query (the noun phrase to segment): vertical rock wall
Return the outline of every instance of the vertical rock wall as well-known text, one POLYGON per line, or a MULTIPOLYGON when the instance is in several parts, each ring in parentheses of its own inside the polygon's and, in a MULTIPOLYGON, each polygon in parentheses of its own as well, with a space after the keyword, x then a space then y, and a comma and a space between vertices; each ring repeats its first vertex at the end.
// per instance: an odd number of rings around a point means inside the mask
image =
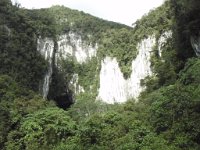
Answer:
POLYGON ((97 43, 94 47, 90 42, 89 44, 83 41, 81 36, 72 32, 68 33, 70 34, 67 34, 59 36, 57 43, 58 43, 58 49, 56 53, 56 64, 58 65, 60 60, 65 59, 68 57, 66 56, 71 56, 76 59, 77 62, 80 63, 86 62, 89 59, 96 56, 96 53, 98 48, 97 43))
MULTIPOLYGON (((100 86, 98 95, 97 99, 99 99, 105 102, 110 104, 117 103, 122 103, 126 101, 131 98, 137 99, 139 95, 145 88, 140 85, 140 81, 146 77, 152 75, 150 59, 151 57, 151 52, 156 43, 156 40, 154 36, 152 36, 139 42, 137 47, 138 51, 138 55, 132 62, 132 71, 131 75, 129 79, 125 80, 117 62, 116 58, 106 57, 101 61, 100 82, 100 86)), ((52 39, 48 38, 43 39, 39 38, 38 41, 38 50, 45 58, 49 64, 48 69, 45 75, 42 89, 43 97, 45 98, 47 97, 51 80, 53 60, 52 60, 55 56, 55 62, 58 67, 61 60, 66 60, 70 56, 75 58, 78 63, 84 63, 89 59, 96 56, 97 51, 98 47, 97 44, 94 46, 83 41, 80 35, 70 32, 71 33, 59 36, 57 43, 58 47, 56 52, 54 52, 54 43, 52 39)), ((171 32, 167 32, 162 36, 158 40, 158 46, 160 58, 162 51, 162 44, 171 36, 171 32)), ((75 92, 78 93, 84 92, 84 88, 77 84, 78 75, 76 73, 71 81, 72 86, 74 86, 75 92)), ((197 52, 199 48, 198 41, 199 39, 190 38, 194 48, 197 52)))
MULTIPOLYGON (((49 91, 49 87, 51 82, 51 78, 53 71, 53 65, 54 60, 53 60, 55 57, 55 64, 58 68, 62 70, 60 63, 63 59, 63 61, 67 60, 69 56, 75 58, 77 62, 81 64, 85 62, 93 57, 95 57, 97 52, 98 47, 96 43, 94 46, 90 43, 85 43, 87 42, 83 41, 81 36, 75 33, 71 32, 68 33, 70 34, 59 35, 57 42, 56 40, 58 46, 55 51, 54 45, 55 45, 54 41, 50 38, 45 38, 43 39, 40 37, 37 42, 37 49, 41 54, 48 62, 48 68, 46 73, 44 77, 43 83, 41 91, 42 94, 44 99, 46 99, 49 91)), ((77 80, 76 83, 71 84, 74 85, 74 89, 76 89, 76 92, 84 92, 84 88, 77 84, 77 80)))
POLYGON ((98 98, 107 103, 111 104, 117 102, 125 102, 127 98, 126 80, 125 80, 117 62, 116 58, 114 58, 106 57, 105 59, 101 61, 100 81, 100 86, 98 98))
POLYGON ((153 48, 155 45, 155 41, 156 41, 154 37, 150 37, 148 38, 143 40, 139 43, 137 48, 139 52, 135 60, 132 61, 132 70, 131 77, 127 80, 128 88, 127 93, 128 91, 128 95, 127 99, 130 98, 135 98, 135 100, 144 89, 146 87, 142 87, 140 84, 141 79, 143 79, 148 76, 150 76, 152 75, 150 58, 151 58, 151 52, 153 48))
POLYGON ((51 78, 53 71, 53 65, 54 49, 54 41, 52 39, 48 38, 43 39, 39 38, 37 42, 37 49, 41 54, 42 55, 44 56, 45 60, 49 61, 48 62, 48 66, 46 74, 45 74, 42 86, 41 94, 42 93, 44 99, 46 99, 49 91, 50 81, 51 83, 51 78))
POLYGON ((121 71, 118 64, 117 60, 114 58, 106 57, 101 63, 100 80, 100 84, 99 93, 97 99, 99 99, 107 103, 112 104, 116 102, 121 103, 126 101, 130 98, 137 98, 141 92, 141 91, 145 88, 140 86, 140 80, 143 79, 148 76, 151 76, 152 74, 150 66, 151 65, 150 60, 151 53, 152 49, 155 44, 155 39, 154 37, 150 37, 148 38, 143 40, 138 44, 137 48, 139 53, 138 54, 135 60, 132 61, 132 71, 131 76, 129 79, 125 80, 121 71))

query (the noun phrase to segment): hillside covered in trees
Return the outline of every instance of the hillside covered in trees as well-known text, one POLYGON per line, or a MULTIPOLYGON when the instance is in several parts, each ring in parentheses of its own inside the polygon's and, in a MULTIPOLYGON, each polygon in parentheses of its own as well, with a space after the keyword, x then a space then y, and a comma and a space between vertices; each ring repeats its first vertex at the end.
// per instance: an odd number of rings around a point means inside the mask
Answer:
POLYGON ((196 0, 166 0, 163 5, 153 10, 134 23, 134 28, 97 18, 88 14, 67 8, 63 6, 54 6, 50 8, 29 10, 21 8, 19 4, 13 5, 10 0, 0 0, 0 7, 0 127, 0 149, 7 150, 110 150, 200 150, 200 61, 198 57, 200 53, 199 47, 200 43, 200 2, 196 0), (151 36, 155 36, 156 43, 152 50, 151 65, 153 76, 149 76, 142 80, 141 84, 147 87, 137 99, 130 99, 122 104, 107 104, 96 100, 99 84, 100 62, 105 56, 116 57, 125 80, 131 76, 131 62, 138 55, 137 46, 138 42, 151 36), (82 39, 93 46, 98 43, 97 59, 93 58, 84 63, 80 64, 72 57, 59 62, 62 69, 55 65, 53 67, 52 79, 47 99, 43 99, 40 88, 45 73, 48 69, 48 62, 37 50, 37 39, 49 37, 53 41, 58 40, 58 35, 73 33, 80 35, 82 39), (75 73, 79 75, 79 83, 86 91, 76 96, 70 86, 70 80, 75 73), (159 45, 159 38, 167 33, 171 35, 163 45, 159 45), (65 99, 58 99, 66 93, 65 99), (62 104, 67 102, 67 108, 62 104), (70 101, 70 97, 76 100, 70 101))

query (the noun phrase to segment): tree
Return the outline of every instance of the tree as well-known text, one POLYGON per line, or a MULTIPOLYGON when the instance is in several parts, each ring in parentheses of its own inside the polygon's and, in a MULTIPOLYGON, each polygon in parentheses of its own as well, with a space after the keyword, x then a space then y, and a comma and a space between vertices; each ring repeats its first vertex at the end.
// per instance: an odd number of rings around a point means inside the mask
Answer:
POLYGON ((17 134, 21 133, 20 137, 16 138, 16 134, 12 133, 17 131, 10 132, 9 135, 9 140, 6 144, 7 149, 13 149, 13 145, 16 148, 16 144, 18 146, 17 148, 20 149, 51 149, 61 142, 62 141, 67 140, 69 137, 74 135, 76 131, 76 127, 75 122, 71 120, 71 118, 67 116, 66 112, 60 109, 56 108, 46 108, 48 109, 41 110, 29 115, 22 120, 20 128, 17 134))

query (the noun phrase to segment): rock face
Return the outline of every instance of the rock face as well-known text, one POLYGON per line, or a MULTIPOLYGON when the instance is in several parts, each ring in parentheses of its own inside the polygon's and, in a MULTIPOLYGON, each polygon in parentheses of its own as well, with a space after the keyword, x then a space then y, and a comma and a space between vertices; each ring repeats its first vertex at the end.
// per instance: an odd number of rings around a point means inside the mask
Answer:
POLYGON ((152 75, 150 58, 151 58, 151 52, 153 48, 155 45, 155 41, 156 41, 154 37, 150 37, 148 38, 143 40, 138 44, 138 48, 137 48, 139 52, 135 60, 132 61, 132 71, 130 79, 128 79, 128 97, 126 98, 135 98, 135 100, 144 89, 146 87, 142 87, 140 84, 141 79, 143 79, 148 76, 150 76, 152 75))
POLYGON ((167 31, 163 33, 160 37, 158 41, 158 52, 160 57, 162 57, 162 49, 165 44, 167 44, 167 40, 170 38, 172 38, 172 31, 167 31))
POLYGON ((116 58, 114 58, 106 57, 105 59, 101 61, 100 81, 100 86, 98 98, 99 99, 107 103, 111 104, 116 102, 121 103, 121 102, 125 102, 127 98, 127 93, 128 89, 125 87, 127 87, 126 82, 120 69, 117 61, 116 58))
MULTIPOLYGON (((80 35, 76 34, 72 32, 69 32, 69 34, 67 34, 59 36, 57 41, 54 41, 50 38, 45 38, 43 39, 40 37, 37 42, 37 49, 41 54, 48 62, 48 68, 46 73, 44 79, 41 92, 43 96, 44 99, 46 99, 49 91, 49 87, 51 82, 51 78, 53 71, 53 65, 56 65, 59 69, 63 69, 61 68, 60 67, 60 62, 61 60, 65 60, 70 56, 76 59, 77 62, 80 63, 86 62, 89 58, 90 59, 96 55, 98 47, 96 43, 94 46, 90 43, 89 44, 83 41, 80 35), (57 45, 57 47, 54 46, 57 45), (55 64, 52 63, 55 62, 55 64)), ((77 93, 84 92, 84 89, 80 86, 78 85, 77 81, 72 84, 73 85, 74 85, 77 93)), ((76 76, 74 76, 72 80, 74 80, 76 76)))
MULTIPOLYGON (((132 62, 132 71, 131 75, 129 79, 124 79, 123 74, 120 69, 116 58, 112 58, 107 56, 101 61, 100 80, 100 87, 98 91, 97 99, 110 104, 117 103, 122 103, 126 101, 131 98, 137 99, 140 94, 146 87, 142 87, 140 83, 142 78, 143 79, 148 76, 152 76, 151 65, 150 60, 151 56, 151 52, 156 43, 156 40, 154 36, 151 36, 142 40, 137 46, 138 54, 136 58, 132 62)), ((60 61, 65 60, 69 58, 69 56, 74 58, 77 62, 81 64, 92 58, 96 56, 97 51, 98 47, 97 44, 93 46, 89 43, 82 40, 81 36, 71 32, 68 34, 62 35, 58 37, 57 41, 53 41, 51 38, 38 39, 38 50, 45 58, 49 63, 47 71, 44 78, 42 89, 43 98, 47 98, 53 70, 53 65, 57 66, 58 68, 62 70, 60 63, 60 61), (55 64, 52 63, 55 62, 55 64)), ((70 82, 70 86, 72 86, 73 91, 75 95, 85 92, 84 88, 78 84, 78 74, 74 74, 74 75, 70 82)), ((171 32, 165 32, 157 41, 160 58, 162 54, 162 45, 166 43, 167 38, 171 37, 171 32)), ((198 42, 199 39, 191 39, 191 41, 198 54, 198 50, 200 50, 200 44, 198 42)))
POLYGON ((37 42, 37 49, 41 54, 42 55, 44 56, 45 60, 49 61, 48 62, 48 66, 46 74, 45 74, 42 86, 42 90, 40 90, 42 94, 44 99, 46 99, 49 91, 50 81, 51 83, 51 78, 53 71, 53 65, 54 49, 54 41, 52 39, 48 38, 43 39, 39 38, 37 42))
POLYGON ((190 41, 191 39, 191 44, 195 52, 198 57, 200 56, 200 36, 191 36, 190 41))
POLYGON ((138 54, 135 60, 132 61, 132 71, 131 76, 129 79, 125 80, 121 71, 120 70, 117 60, 114 58, 106 57, 101 63, 100 80, 100 84, 99 93, 97 99, 99 99, 107 103, 112 104, 116 102, 117 103, 121 103, 126 101, 130 98, 137 98, 141 92, 142 91, 144 90, 144 87, 141 87, 140 82, 140 80, 152 75, 151 68, 150 58, 152 49, 155 44, 155 39, 153 36, 143 40, 138 44, 137 48, 139 53, 138 54))
POLYGON ((69 32, 69 34, 67 34, 59 36, 57 43, 58 44, 58 48, 56 54, 56 64, 59 65, 59 61, 68 57, 66 56, 71 56, 76 59, 77 62, 80 63, 86 62, 87 60, 92 58, 92 57, 96 56, 96 53, 98 48, 97 44, 94 46, 91 45, 93 44, 89 44, 83 41, 80 35, 78 35, 72 32, 69 32))
POLYGON ((74 74, 71 80, 70 81, 70 86, 71 84, 75 95, 77 95, 81 93, 84 93, 85 91, 83 87, 78 84, 79 77, 78 74, 74 74))

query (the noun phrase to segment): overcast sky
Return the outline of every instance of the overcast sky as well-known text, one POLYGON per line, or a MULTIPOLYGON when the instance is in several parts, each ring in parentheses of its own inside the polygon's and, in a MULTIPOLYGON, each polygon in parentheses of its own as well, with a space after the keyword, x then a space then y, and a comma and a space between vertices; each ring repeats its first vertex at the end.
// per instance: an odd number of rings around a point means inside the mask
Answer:
POLYGON ((53 5, 63 5, 70 8, 84 11, 85 12, 104 19, 121 23, 131 26, 135 21, 150 10, 161 5, 162 4, 164 0, 12 0, 13 2, 17 2, 21 4, 22 7, 29 8, 29 9, 36 8, 43 8, 50 7, 53 5))

